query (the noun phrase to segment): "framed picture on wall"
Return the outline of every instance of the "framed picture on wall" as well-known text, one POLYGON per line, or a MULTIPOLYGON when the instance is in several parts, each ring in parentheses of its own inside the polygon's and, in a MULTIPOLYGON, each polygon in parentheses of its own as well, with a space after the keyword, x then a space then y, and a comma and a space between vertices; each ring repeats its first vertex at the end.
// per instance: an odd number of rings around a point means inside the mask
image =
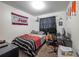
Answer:
POLYGON ((12 24, 15 25, 28 25, 28 17, 17 14, 12 12, 11 15, 12 24))
POLYGON ((59 26, 63 26, 63 22, 61 21, 59 21, 59 26))

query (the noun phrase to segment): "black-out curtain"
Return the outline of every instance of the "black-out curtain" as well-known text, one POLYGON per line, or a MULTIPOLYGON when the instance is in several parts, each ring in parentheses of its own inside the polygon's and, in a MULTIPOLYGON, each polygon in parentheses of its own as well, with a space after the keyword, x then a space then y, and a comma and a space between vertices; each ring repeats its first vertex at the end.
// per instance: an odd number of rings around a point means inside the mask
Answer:
POLYGON ((54 16, 52 17, 40 18, 40 31, 44 31, 45 33, 50 32, 48 33, 52 33, 56 35, 56 31, 57 33, 56 28, 56 17, 54 16))

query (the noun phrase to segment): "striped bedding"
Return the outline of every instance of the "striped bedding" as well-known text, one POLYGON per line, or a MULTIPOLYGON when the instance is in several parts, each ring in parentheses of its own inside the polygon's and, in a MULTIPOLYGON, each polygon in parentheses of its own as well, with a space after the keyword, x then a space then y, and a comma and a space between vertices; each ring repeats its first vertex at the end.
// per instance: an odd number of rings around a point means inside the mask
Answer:
MULTIPOLYGON (((20 46, 18 47, 24 51, 24 52, 30 56, 35 56, 36 54, 36 48, 37 50, 35 43, 36 42, 32 39, 27 39, 29 38, 25 39, 20 37, 16 37, 12 42, 14 44, 18 46, 20 46)), ((45 42, 45 39, 41 39, 42 44, 41 45, 45 42)))
POLYGON ((40 47, 41 45, 41 38, 38 36, 33 35, 29 34, 25 34, 21 36, 20 37, 26 40, 29 39, 30 40, 31 39, 35 42, 36 48, 36 49, 40 47))

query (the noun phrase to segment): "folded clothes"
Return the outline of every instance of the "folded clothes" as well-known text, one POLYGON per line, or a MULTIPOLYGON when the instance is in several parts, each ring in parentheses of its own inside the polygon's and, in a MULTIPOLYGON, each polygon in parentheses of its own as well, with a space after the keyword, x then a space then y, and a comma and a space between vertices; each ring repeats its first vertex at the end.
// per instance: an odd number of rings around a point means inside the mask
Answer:
POLYGON ((0 48, 7 46, 8 46, 8 43, 2 43, 1 45, 0 43, 0 48))
POLYGON ((5 43, 5 40, 0 40, 0 44, 5 43))

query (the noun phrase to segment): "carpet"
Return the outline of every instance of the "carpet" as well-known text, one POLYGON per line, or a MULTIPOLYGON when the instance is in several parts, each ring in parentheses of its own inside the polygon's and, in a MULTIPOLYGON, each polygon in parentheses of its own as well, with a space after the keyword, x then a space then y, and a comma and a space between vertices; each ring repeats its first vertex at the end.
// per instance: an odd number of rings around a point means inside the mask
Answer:
POLYGON ((47 46, 45 43, 38 52, 39 53, 35 56, 38 57, 57 57, 57 54, 53 52, 53 47, 51 46, 47 46))

